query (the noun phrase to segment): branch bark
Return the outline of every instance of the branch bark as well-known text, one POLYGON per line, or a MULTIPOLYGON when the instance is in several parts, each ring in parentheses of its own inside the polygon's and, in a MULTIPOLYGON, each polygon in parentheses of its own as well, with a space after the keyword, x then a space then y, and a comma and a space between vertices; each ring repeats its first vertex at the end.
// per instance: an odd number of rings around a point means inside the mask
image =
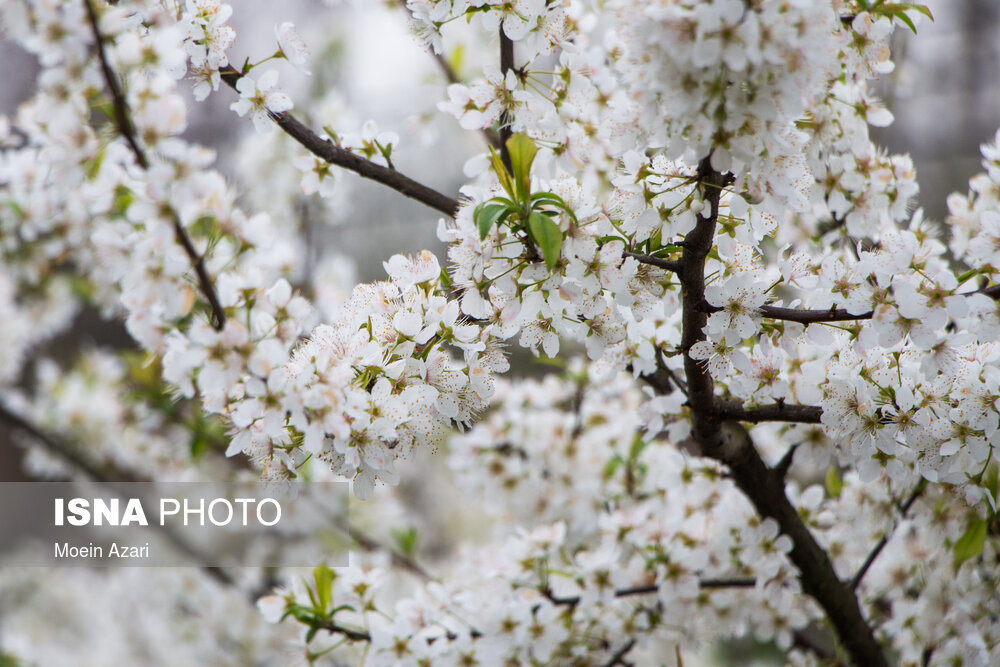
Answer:
POLYGON ((640 263, 646 264, 667 270, 677 274, 680 271, 681 263, 677 261, 645 255, 624 251, 622 257, 630 257, 635 259, 640 263))
MULTIPOLYGON (((138 139, 119 79, 108 61, 104 45, 104 39, 99 27, 98 19, 91 0, 83 0, 105 83, 111 96, 116 129, 130 147, 138 165, 144 169, 149 169, 149 160, 138 139)), ((203 256, 196 250, 177 213, 171 208, 170 212, 176 240, 188 257, 195 272, 199 289, 207 301, 212 311, 214 328, 219 331, 225 326, 226 318, 225 312, 219 301, 214 285, 205 265, 203 256)))
POLYGON ((682 285, 682 333, 681 340, 692 420, 692 435, 701 448, 701 453, 726 465, 733 479, 761 516, 775 519, 782 533, 791 537, 793 546, 789 556, 798 569, 804 591, 820 604, 854 662, 860 665, 882 667, 887 665, 886 658, 849 585, 839 579, 828 555, 815 539, 786 495, 783 481, 777 473, 766 465, 743 426, 727 419, 716 404, 713 379, 706 366, 690 356, 691 346, 705 338, 703 330, 708 318, 705 307, 705 263, 714 239, 721 191, 730 181, 731 176, 719 173, 711 168, 710 155, 699 164, 698 173, 704 199, 710 206, 708 218, 700 218, 695 228, 685 239, 679 274, 682 285))
MULTIPOLYGON (((395 170, 370 161, 319 136, 288 112, 273 113, 269 115, 280 128, 311 153, 329 163, 354 172, 367 179, 378 182, 410 198, 420 202, 453 218, 459 207, 459 201, 448 196, 410 178, 395 170)), ((231 65, 220 70, 223 81, 235 90, 237 81, 242 77, 231 65)))
MULTIPOLYGON (((858 314, 853 314, 844 309, 833 308, 827 309, 804 309, 780 307, 768 305, 763 305, 758 310, 762 316, 773 319, 798 322, 805 324, 829 322, 869 320, 873 318, 873 311, 869 311, 858 314)), ((996 300, 1000 300, 1000 284, 969 292, 959 293, 960 296, 970 296, 976 294, 983 294, 996 300)))
POLYGON ((715 403, 715 413, 720 419, 724 419, 756 423, 770 421, 780 421, 802 423, 820 423, 822 414, 822 408, 818 406, 808 406, 793 404, 778 403, 752 408, 744 408, 738 403, 720 400, 715 403))
MULTIPOLYGON (((514 42, 505 34, 502 22, 499 29, 500 55, 500 68, 505 82, 508 73, 514 69, 514 42)), ((510 156, 507 147, 507 142, 512 136, 511 124, 513 120, 505 110, 500 117, 500 127, 499 131, 501 160, 509 173, 513 173, 510 156)))
POLYGON ((813 310, 779 307, 766 305, 760 307, 759 311, 764 317, 807 324, 815 323, 861 320, 871 319, 873 315, 872 311, 859 314, 853 314, 843 309, 832 308, 827 310, 818 309, 813 310))

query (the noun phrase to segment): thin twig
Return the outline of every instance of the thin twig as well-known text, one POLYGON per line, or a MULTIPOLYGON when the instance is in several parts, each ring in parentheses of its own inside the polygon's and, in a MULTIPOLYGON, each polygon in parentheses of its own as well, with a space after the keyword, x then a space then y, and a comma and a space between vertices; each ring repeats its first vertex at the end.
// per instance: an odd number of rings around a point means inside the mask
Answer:
MULTIPOLYGON (((271 119, 285 132, 313 154, 329 163, 357 173, 364 178, 378 182, 449 216, 454 216, 460 206, 458 201, 408 177, 397 171, 370 161, 336 144, 328 139, 323 139, 288 112, 269 112, 271 119)), ((220 69, 222 80, 235 90, 241 74, 230 66, 220 69)))
POLYGON ((791 321, 807 324, 815 323, 861 320, 866 320, 873 318, 873 312, 869 311, 859 314, 853 314, 843 309, 832 308, 827 310, 820 309, 812 310, 780 307, 765 305, 758 309, 762 316, 772 319, 791 321))
MULTIPOLYGON (((708 578, 699 580, 699 588, 705 590, 739 588, 752 588, 756 586, 756 580, 751 578, 708 578)), ((654 594, 659 591, 659 587, 656 583, 618 589, 614 593, 615 598, 621 598, 654 594)), ((576 606, 581 600, 581 596, 556 597, 550 593, 546 595, 553 604, 559 606, 576 606)))
MULTIPOLYGON (((505 34, 502 22, 499 29, 500 55, 500 67, 505 87, 507 74, 514 69, 514 42, 505 34)), ((507 147, 507 141, 512 137, 512 130, 511 126, 513 119, 505 109, 501 114, 499 134, 501 159, 508 172, 513 173, 510 156, 507 147)))
POLYGON ((770 421, 777 421, 801 423, 820 423, 823 411, 820 406, 807 406, 794 404, 778 403, 750 408, 745 408, 738 403, 720 400, 715 402, 715 413, 718 418, 756 423, 770 421))
POLYGON ((622 257, 631 257, 641 263, 657 267, 676 273, 680 271, 680 261, 672 260, 624 251, 622 257))
MULTIPOLYGON (((781 307, 765 305, 757 309, 762 316, 772 319, 791 321, 807 324, 814 323, 866 320, 873 319, 873 311, 867 311, 856 315, 845 310, 832 307, 828 309, 802 309, 781 307)), ((1000 300, 1000 284, 969 292, 963 292, 955 295, 960 296, 971 296, 977 294, 983 294, 996 300, 1000 300)))
POLYGON ((604 663, 604 667, 615 667, 618 665, 626 665, 631 664, 624 661, 625 656, 632 650, 637 641, 633 638, 627 641, 624 645, 611 656, 608 662, 604 663))
POLYGON ((355 630, 341 625, 331 620, 317 626, 321 629, 327 630, 332 633, 341 635, 351 641, 356 641, 371 642, 372 638, 369 632, 359 630, 355 630))
MULTIPOLYGON (((894 533, 899 522, 897 521, 881 539, 876 544, 856 573, 852 579, 850 586, 852 591, 856 591, 868 571, 889 541, 894 533)), ((899 508, 900 512, 900 520, 905 519, 908 512, 912 506, 924 491, 927 485, 926 480, 921 479, 905 501, 899 508)))
MULTIPOLYGON (((692 436, 704 455, 726 465, 732 478, 761 516, 774 519, 782 532, 793 541, 789 559, 797 567, 804 592, 813 597, 824 611, 845 649, 856 664, 874 667, 887 667, 887 660, 872 628, 865 618, 858 600, 849 585, 839 579, 828 554, 818 543, 787 496, 783 480, 764 462, 745 428, 733 419, 753 418, 762 419, 787 415, 789 408, 782 406, 750 410, 730 409, 731 418, 726 416, 725 404, 718 406, 713 378, 707 367, 687 352, 697 343, 704 340, 708 313, 705 307, 705 263, 714 243, 721 191, 731 180, 731 175, 719 173, 712 168, 710 154, 698 166, 697 179, 709 208, 709 215, 699 219, 694 229, 686 236, 678 274, 682 285, 682 328, 680 349, 685 351, 684 364, 692 422, 692 436)), ((800 416, 818 419, 822 410, 799 405, 800 416)))
MULTIPOLYGON (((139 166, 147 170, 150 165, 148 158, 140 144, 129 111, 127 101, 121 87, 119 79, 108 61, 105 49, 103 36, 100 30, 97 15, 90 0, 83 0, 105 82, 111 96, 116 128, 129 146, 139 166)), ((226 321, 226 315, 216 293, 213 282, 206 269, 203 256, 196 250, 177 213, 171 208, 172 223, 177 241, 189 258, 196 274, 199 289, 208 302, 214 318, 213 324, 216 330, 222 330, 226 321)))
MULTIPOLYGON (((449 85, 462 83, 462 80, 443 54, 436 51, 432 48, 430 52, 449 85)), ((497 150, 501 150, 502 144, 500 137, 493 129, 487 127, 480 130, 481 134, 488 144, 497 150)), ((406 0, 399 0, 398 4, 405 12, 410 13, 406 0)))

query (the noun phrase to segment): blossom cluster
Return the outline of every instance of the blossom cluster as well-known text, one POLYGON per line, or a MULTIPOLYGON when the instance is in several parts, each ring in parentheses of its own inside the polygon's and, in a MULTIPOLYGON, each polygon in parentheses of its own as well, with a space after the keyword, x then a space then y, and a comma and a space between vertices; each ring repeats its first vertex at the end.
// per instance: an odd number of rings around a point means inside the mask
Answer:
MULTIPOLYGON (((550 377, 540 382, 500 383, 491 418, 451 441, 450 467, 472 501, 502 521, 497 541, 466 552, 450 566, 446 581, 421 585, 413 595, 393 600, 386 589, 391 580, 385 566, 334 574, 329 598, 336 625, 368 636, 356 644, 364 664, 462 664, 472 660, 489 664, 536 661, 551 664, 579 664, 580 659, 601 664, 623 646, 622 636, 640 635, 650 658, 668 647, 695 647, 702 641, 740 635, 748 623, 757 637, 789 647, 795 630, 804 626, 817 610, 798 595, 798 583, 784 555, 791 546, 772 521, 758 521, 732 484, 720 481, 721 470, 710 462, 689 458, 664 442, 644 434, 635 408, 643 397, 626 375, 602 385, 589 385, 586 366, 576 366, 576 381, 550 377)), ((309 608, 319 582, 297 579, 258 603, 272 621, 309 608)), ((343 638, 336 630, 315 637, 315 651, 343 638)))
POLYGON ((357 286, 343 306, 336 324, 318 325, 285 365, 272 364, 256 377, 243 382, 243 393, 228 412, 237 431, 233 439, 232 451, 248 451, 263 459, 284 447, 289 470, 300 466, 303 452, 328 463, 336 473, 353 480, 355 494, 362 500, 371 496, 376 479, 389 484, 399 483, 395 462, 408 456, 413 448, 433 444, 451 423, 468 424, 484 409, 493 392, 492 373, 508 369, 504 355, 485 329, 461 319, 458 303, 440 295, 441 270, 435 257, 426 251, 414 259, 396 255, 385 264, 391 280, 357 286), (463 363, 456 363, 448 353, 451 346, 463 352, 463 363))

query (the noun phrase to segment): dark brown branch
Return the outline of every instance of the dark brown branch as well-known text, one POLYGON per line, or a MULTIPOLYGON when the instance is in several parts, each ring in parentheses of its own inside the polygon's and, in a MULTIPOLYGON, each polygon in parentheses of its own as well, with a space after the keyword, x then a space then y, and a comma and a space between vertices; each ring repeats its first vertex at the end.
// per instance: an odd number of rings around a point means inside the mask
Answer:
POLYGON ((350 641, 354 641, 371 642, 372 638, 368 632, 349 628, 336 623, 331 620, 317 627, 328 631, 334 634, 338 634, 343 636, 350 641))
MULTIPOLYGON (((514 42, 505 34, 502 22, 499 29, 500 53, 500 68, 505 83, 508 72, 514 70, 514 42)), ((510 157, 506 145, 512 134, 511 124, 513 120, 506 110, 500 115, 500 127, 499 134, 501 159, 508 172, 513 173, 510 157)))
POLYGON ((138 164, 144 169, 148 169, 149 165, 147 157, 138 142, 135 129, 132 123, 126 100, 118 78, 108 61, 104 45, 104 39, 99 27, 98 18, 90 0, 83 0, 86 10, 90 27, 95 40, 95 45, 105 83, 111 96, 115 123, 119 133, 128 144, 135 157, 138 164))
POLYGON ((752 408, 745 408, 735 402, 723 401, 717 401, 715 407, 716 415, 722 419, 751 422, 756 423, 770 421, 780 421, 802 423, 820 423, 822 414, 822 408, 818 406, 808 406, 793 404, 778 403, 752 408))
MULTIPOLYGON (((869 320, 874 316, 872 311, 857 314, 853 314, 844 309, 833 308, 827 309, 805 309, 789 308, 766 305, 758 309, 762 316, 773 319, 798 322, 805 324, 828 322, 869 320)), ((1000 284, 971 292, 958 293, 962 296, 970 296, 974 294, 983 294, 1000 301, 1000 284)))
MULTIPOLYGON (((81 455, 72 448, 66 446, 45 434, 33 424, 0 404, 0 420, 6 423, 10 427, 25 434, 42 445, 46 449, 93 481, 100 482, 109 482, 111 479, 108 472, 102 469, 81 455)), ((131 481, 123 477, 113 481, 131 481)))
MULTIPOLYGON (((699 588, 705 590, 716 589, 749 588, 756 586, 756 580, 751 578, 708 578, 699 580, 699 588)), ((657 594, 659 587, 655 584, 650 584, 619 589, 615 591, 615 598, 621 598, 653 594, 657 594)), ((548 599, 554 604, 560 606, 574 606, 578 604, 581 598, 577 596, 558 597, 548 594, 548 599)))
POLYGON ((657 267, 676 273, 680 272, 680 262, 672 260, 634 253, 627 251, 623 253, 623 257, 631 257, 641 263, 657 267))
POLYGON ((979 292, 987 296, 996 300, 1000 300, 1000 284, 999 284, 981 289, 979 292))
MULTIPOLYGON (((703 331, 708 316, 705 307, 705 263, 713 244, 718 213, 720 192, 732 178, 712 170, 709 156, 698 165, 698 178, 705 200, 710 205, 708 217, 699 219, 694 230, 688 234, 683 250, 679 275, 682 285, 682 324, 681 349, 685 351, 684 365, 688 383, 688 395, 692 418, 692 435, 704 455, 727 465, 732 478, 761 516, 775 520, 782 534, 788 535, 793 543, 789 558, 798 569, 804 591, 815 599, 825 612, 847 652, 856 664, 874 667, 887 667, 887 660, 850 587, 839 579, 828 554, 817 542, 786 495, 783 480, 765 464, 746 430, 740 424, 722 416, 716 405, 713 379, 706 366, 689 355, 691 347, 705 338, 703 331)), ((768 414, 757 412, 758 417, 768 414)))
MULTIPOLYGON (((876 544, 856 573, 852 579, 850 586, 852 591, 856 591, 868 571, 889 541, 894 533, 897 522, 876 544)), ((926 480, 922 479, 916 486, 903 504, 899 506, 900 515, 900 519, 904 519, 912 506, 923 492, 926 487, 926 480)))
MULTIPOLYGON (((119 80, 108 60, 104 46, 104 39, 99 27, 98 19, 91 0, 83 0, 86 10, 89 24, 95 40, 95 45, 105 83, 111 96, 116 129, 130 147, 138 165, 144 169, 149 169, 149 160, 139 142, 119 80)), ((171 209, 172 223, 176 239, 189 258, 196 273, 199 289, 208 302, 212 312, 216 330, 220 330, 224 327, 226 319, 225 312, 218 299, 213 282, 206 269, 203 256, 197 252, 177 213, 171 209)))
POLYGON ((615 667, 619 665, 630 665, 624 659, 627 654, 632 650, 636 643, 636 639, 630 639, 619 649, 611 656, 608 662, 604 663, 604 667, 615 667))
POLYGON ((767 305, 759 307, 759 311, 764 317, 781 320, 798 322, 805 324, 827 322, 862 320, 871 319, 873 315, 872 311, 854 315, 843 309, 832 308, 828 310, 819 309, 813 310, 779 307, 767 305))
MULTIPOLYGON (((367 179, 378 182, 410 198, 420 202, 448 216, 454 216, 459 206, 458 201, 410 178, 395 170, 370 161, 319 136, 288 112, 272 113, 270 115, 273 121, 285 132, 313 154, 329 163, 354 172, 367 179)), ((235 91, 237 82, 242 76, 232 67, 228 66, 220 70, 223 80, 235 91)))

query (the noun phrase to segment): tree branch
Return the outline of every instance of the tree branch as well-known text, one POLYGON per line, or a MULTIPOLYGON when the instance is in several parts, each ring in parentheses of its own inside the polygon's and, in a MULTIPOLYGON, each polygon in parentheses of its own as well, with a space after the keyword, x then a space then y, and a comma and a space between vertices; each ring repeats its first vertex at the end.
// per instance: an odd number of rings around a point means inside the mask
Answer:
POLYGON ((720 400, 715 403, 715 413, 719 418, 756 423, 770 421, 780 421, 802 423, 820 423, 823 410, 818 406, 807 406, 794 404, 776 403, 758 407, 746 408, 734 402, 720 400))
POLYGON ((789 308, 766 305, 757 309, 764 317, 781 320, 798 322, 805 324, 827 322, 862 320, 871 319, 873 315, 872 311, 854 315, 843 309, 832 308, 828 310, 819 309, 815 310, 789 308))
MULTIPOLYGON (((876 544, 856 573, 852 579, 850 586, 852 591, 856 591, 868 571, 889 541, 894 533, 898 521, 876 544)), ((905 519, 909 510, 923 492, 927 485, 926 480, 921 479, 903 504, 899 507, 900 513, 900 519, 905 519)))
MULTIPOLYGON (((104 39, 99 27, 98 19, 91 0, 83 0, 105 83, 112 98, 114 121, 117 130, 129 146, 139 166, 146 170, 150 167, 149 160, 139 142, 119 80, 108 60, 104 45, 104 39)), ((215 329, 220 330, 224 327, 226 320, 225 312, 218 299, 213 282, 206 269, 203 256, 197 252, 177 213, 171 208, 172 223, 176 239, 189 258, 196 274, 199 289, 208 302, 213 315, 215 329)))
POLYGON ((334 634, 340 634, 350 641, 354 641, 371 642, 372 638, 368 632, 349 628, 336 623, 331 620, 318 626, 320 628, 328 631, 334 634))
MULTIPOLYGON (((410 198, 420 202, 446 215, 453 217, 459 208, 458 201, 410 178, 395 170, 375 163, 339 146, 327 139, 323 139, 288 112, 273 113, 269 112, 272 119, 282 130, 310 152, 329 163, 354 172, 367 179, 378 182, 410 198)), ((241 74, 230 66, 219 69, 224 82, 235 90, 237 81, 241 78, 241 74)))
POLYGON ((627 654, 632 650, 636 643, 635 639, 631 638, 618 650, 611 656, 608 662, 604 663, 604 667, 615 667, 622 664, 624 666, 629 664, 624 659, 627 654))
MULTIPOLYGON (((762 316, 773 319, 798 322, 804 324, 828 322, 868 320, 873 318, 873 310, 858 314, 853 314, 844 309, 840 309, 833 307, 829 309, 803 309, 779 307, 768 305, 763 305, 758 310, 762 316)), ((970 296, 976 294, 983 294, 996 300, 1000 300, 1000 284, 998 284, 971 292, 958 293, 959 296, 970 296)))
MULTIPOLYGON (((699 588, 703 590, 739 588, 752 588, 756 586, 756 580, 751 578, 708 578, 699 580, 699 588)), ((625 588, 616 590, 614 594, 616 598, 621 598, 644 595, 655 594, 659 591, 659 587, 656 583, 625 588)), ((580 602, 581 596, 557 597, 547 593, 547 598, 554 604, 558 606, 575 606, 580 602)))
POLYGON ((624 251, 622 257, 631 257, 641 263, 657 267, 676 273, 680 272, 681 263, 677 261, 624 251))
POLYGON ((681 349, 685 351, 684 365, 687 378, 692 419, 692 435, 704 455, 727 465, 733 480, 751 502, 761 516, 774 519, 782 533, 789 536, 793 545, 789 557, 798 570, 804 591, 815 599, 825 612, 845 648, 856 664, 874 667, 887 667, 887 660, 863 614, 853 591, 839 579, 827 553, 817 542, 786 495, 783 480, 764 463, 745 429, 739 424, 723 417, 716 405, 713 379, 706 366, 690 356, 691 347, 705 338, 703 329, 707 321, 705 302, 705 262, 714 240, 721 191, 732 177, 712 170, 709 155, 699 164, 697 179, 702 186, 704 199, 710 206, 708 218, 699 218, 694 230, 688 234, 683 250, 679 275, 682 285, 682 332, 681 349))
POLYGON ((979 292, 987 296, 996 300, 1000 300, 1000 283, 992 286, 981 289, 979 292))
MULTIPOLYGON (((502 22, 499 29, 500 55, 500 68, 505 83, 508 72, 514 70, 514 42, 505 34, 502 22)), ((501 159, 508 172, 513 173, 510 156, 506 145, 512 134, 511 124, 513 120, 506 110, 500 115, 500 127, 499 134, 501 159)))

